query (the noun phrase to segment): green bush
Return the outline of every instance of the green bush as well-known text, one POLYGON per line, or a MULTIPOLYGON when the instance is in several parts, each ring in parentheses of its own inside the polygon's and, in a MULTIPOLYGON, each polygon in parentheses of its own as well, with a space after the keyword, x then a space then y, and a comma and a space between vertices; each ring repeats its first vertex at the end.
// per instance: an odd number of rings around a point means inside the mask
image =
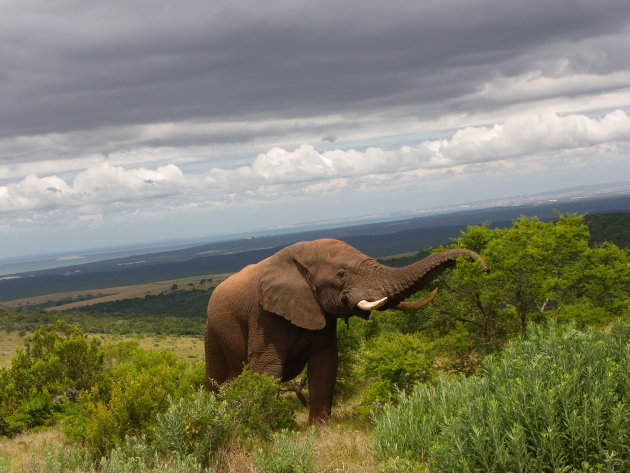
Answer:
POLYGON ((120 472, 139 473, 210 473, 210 470, 205 469, 191 456, 183 456, 177 455, 170 457, 162 458, 156 451, 152 445, 143 438, 138 439, 128 438, 124 444, 113 449, 108 456, 101 459, 98 472, 103 473, 122 473, 120 472))
MULTIPOLYGON (((79 448, 65 446, 46 452, 43 466, 34 462, 27 470, 31 473, 168 473, 213 473, 213 469, 205 469, 189 456, 176 456, 172 458, 161 458, 150 444, 144 438, 137 439, 129 438, 120 446, 112 450, 109 455, 95 462, 79 448)), ((10 464, 4 463, 0 460, 0 473, 11 473, 10 464)))
POLYGON ((96 456, 103 456, 114 447, 122 445, 125 437, 139 435, 152 424, 157 414, 167 409, 169 396, 178 397, 191 392, 194 387, 188 383, 191 377, 189 366, 169 352, 142 350, 134 344, 124 343, 107 348, 106 363, 110 366, 101 383, 93 386, 89 393, 84 394, 80 399, 86 414, 83 422, 76 422, 70 435, 84 442, 89 451, 96 456))
POLYGON ((152 436, 161 451, 174 453, 179 457, 192 456, 196 462, 207 466, 211 458, 225 442, 231 429, 231 415, 229 411, 227 402, 218 400, 214 394, 205 392, 201 389, 192 396, 175 399, 169 399, 169 408, 164 412, 158 414, 152 432, 152 436))
POLYGON ((527 339, 513 343, 504 353, 502 358, 489 358, 484 365, 485 376, 441 381, 435 387, 418 385, 409 396, 403 396, 397 406, 385 406, 375 417, 376 450, 385 458, 399 457, 430 464, 433 472, 589 471, 626 472, 630 464, 630 325, 619 325, 611 332, 590 331, 582 333, 572 328, 553 326, 548 331, 530 327, 527 339))
POLYGON ((280 385, 279 381, 266 375, 253 372, 246 366, 241 375, 220 387, 219 397, 227 403, 228 408, 232 413, 234 427, 239 435, 258 434, 264 437, 269 435, 271 431, 294 426, 294 415, 298 406, 296 400, 292 397, 280 396, 280 385))
POLYGON ((80 392, 88 389, 102 376, 103 364, 103 357, 98 341, 89 339, 78 328, 62 323, 58 323, 51 327, 41 327, 25 340, 25 348, 17 351, 8 369, 0 370, 0 435, 13 435, 33 427, 50 423, 53 418, 53 411, 59 410, 63 404, 75 397, 80 392))
POLYGON ((432 366, 435 358, 428 352, 428 344, 415 334, 392 333, 382 333, 372 338, 361 347, 359 357, 359 363, 357 379, 361 380, 364 385, 361 390, 363 403, 368 406, 378 405, 394 399, 398 393, 407 392, 417 383, 430 381, 433 377, 432 366))
POLYGON ((283 430, 272 434, 272 438, 273 444, 269 450, 260 449, 254 453, 254 461, 257 467, 264 473, 310 473, 314 471, 314 455, 313 450, 315 435, 314 429, 306 435, 293 431, 283 430))
POLYGON ((12 414, 5 417, 4 422, 5 434, 11 436, 20 433, 37 426, 49 425, 53 420, 53 416, 59 409, 48 396, 39 395, 25 402, 12 414))
POLYGON ((25 350, 18 350, 11 363, 8 373, 8 388, 16 399, 26 399, 38 393, 46 392, 52 396, 61 394, 69 388, 80 390, 86 389, 94 382, 95 378, 101 371, 103 361, 99 342, 95 340, 89 340, 81 330, 73 326, 62 323, 58 323, 51 327, 37 329, 32 336, 25 338, 25 350))

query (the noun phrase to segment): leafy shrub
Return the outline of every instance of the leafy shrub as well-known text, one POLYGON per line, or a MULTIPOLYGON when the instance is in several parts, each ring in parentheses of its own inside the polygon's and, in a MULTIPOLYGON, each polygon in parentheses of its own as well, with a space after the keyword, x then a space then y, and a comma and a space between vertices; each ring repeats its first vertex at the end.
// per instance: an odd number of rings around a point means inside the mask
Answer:
POLYGON ((153 446, 144 438, 137 439, 131 438, 127 438, 125 443, 112 450, 108 456, 101 459, 99 473, 118 473, 122 472, 137 473, 199 473, 210 472, 202 467, 192 456, 181 456, 177 455, 173 457, 161 458, 156 452, 153 446))
POLYGON ((270 450, 259 450, 254 453, 254 461, 257 467, 264 473, 310 473, 314 471, 314 459, 313 448, 315 436, 314 430, 311 430, 306 436, 298 432, 283 430, 272 434, 272 439, 273 443, 270 450))
POLYGON ((112 364, 102 382, 94 387, 81 398, 86 414, 83 424, 77 423, 72 434, 84 442, 87 448, 96 456, 104 455, 113 448, 121 445, 126 436, 140 435, 153 421, 156 415, 167 409, 169 396, 178 397, 191 391, 193 387, 185 382, 189 380, 189 369, 185 363, 167 351, 149 351, 140 349, 134 344, 124 343, 117 346, 109 347, 106 359, 108 364, 112 364))
POLYGON ((25 402, 12 414, 6 417, 4 421, 5 434, 11 436, 20 433, 37 426, 47 425, 51 423, 55 412, 60 409, 56 406, 50 398, 42 395, 40 395, 25 402))
POLYGON ((41 327, 25 340, 25 349, 17 351, 8 369, 0 370, 0 435, 13 435, 33 427, 50 423, 53 417, 53 411, 58 410, 60 403, 66 402, 77 393, 90 387, 102 375, 103 359, 98 340, 89 340, 78 328, 62 323, 58 323, 51 327, 41 327))
POLYGON ((459 377, 455 378, 439 378, 435 385, 428 385, 418 384, 409 395, 401 394, 398 405, 384 405, 379 409, 373 411, 375 426, 376 450, 384 457, 400 457, 404 459, 427 460, 430 456, 432 447, 441 434, 444 425, 448 424, 462 406, 477 394, 477 385, 481 379, 475 377, 467 378, 459 377))
POLYGON ((583 216, 556 214, 557 221, 544 222, 536 218, 521 217, 513 222, 511 228, 469 227, 454 241, 453 246, 468 248, 479 252, 492 270, 484 273, 480 271, 479 263, 462 258, 453 269, 440 276, 438 284, 443 287, 436 299, 424 312, 431 323, 427 325, 428 335, 445 347, 451 346, 444 366, 461 372, 476 373, 484 356, 502 351, 506 342, 518 335, 525 337, 529 323, 543 323, 557 317, 574 318, 578 324, 594 323, 601 326, 630 311, 630 253, 609 243, 589 248, 589 232, 583 216), (577 305, 588 308, 588 315, 570 308, 577 305))
POLYGON ((13 359, 8 374, 8 382, 14 397, 18 399, 27 399, 34 394, 46 392, 52 396, 63 393, 68 387, 78 390, 86 389, 94 382, 94 378, 100 373, 103 362, 99 341, 95 340, 89 340, 81 330, 73 326, 62 323, 58 323, 51 327, 37 329, 32 336, 25 338, 25 350, 19 350, 13 359))
POLYGON ((253 372, 246 366, 241 375, 220 387, 219 397, 227 403, 228 408, 232 413, 234 426, 238 433, 245 435, 252 433, 264 436, 268 436, 272 430, 292 427, 294 423, 294 416, 297 405, 294 399, 279 395, 279 381, 266 375, 253 372))
POLYGON ((433 373, 431 369, 435 358, 427 352, 427 344, 418 335, 397 333, 392 333, 382 333, 371 339, 363 345, 359 356, 360 362, 357 379, 363 380, 365 385, 362 389, 362 397, 364 403, 371 406, 392 400, 399 392, 408 392, 417 382, 426 382, 432 379, 433 373))
MULTIPOLYGON (((129 438, 120 446, 112 450, 109 455, 95 462, 79 448, 65 446, 46 452, 44 464, 40 466, 34 462, 29 469, 29 473, 172 473, 211 473, 215 470, 205 469, 189 456, 169 458, 160 458, 150 444, 144 438, 137 439, 129 438)), ((3 465, 0 458, 0 472, 11 473, 10 464, 3 465)))
POLYGON ((431 470, 436 472, 473 471, 503 472, 522 471, 602 471, 625 472, 630 466, 630 383, 627 374, 630 370, 630 325, 619 325, 611 333, 592 331, 581 333, 572 328, 552 327, 546 332, 539 328, 529 328, 528 339, 514 343, 505 351, 502 359, 492 358, 485 363, 485 376, 441 381, 435 387, 418 385, 409 396, 403 396, 398 406, 385 406, 375 417, 376 446, 381 455, 388 457, 400 457, 431 464, 431 470))
POLYGON ((175 400, 169 398, 169 406, 166 411, 157 415, 154 427, 152 431, 155 441, 162 451, 175 453, 178 457, 192 456, 199 464, 207 465, 211 456, 222 446, 228 436, 231 426, 231 418, 227 402, 218 400, 214 394, 205 392, 201 389, 190 397, 185 397, 175 400))

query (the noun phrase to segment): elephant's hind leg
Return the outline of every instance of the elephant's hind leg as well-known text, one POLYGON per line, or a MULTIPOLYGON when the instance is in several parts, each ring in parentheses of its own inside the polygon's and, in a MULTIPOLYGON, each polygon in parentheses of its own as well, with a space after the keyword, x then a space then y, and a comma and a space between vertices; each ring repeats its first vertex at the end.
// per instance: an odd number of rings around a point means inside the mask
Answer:
POLYGON ((216 336, 211 329, 206 328, 205 345, 206 376, 205 381, 207 391, 216 391, 218 386, 229 379, 230 375, 228 367, 228 363, 218 340, 216 336))

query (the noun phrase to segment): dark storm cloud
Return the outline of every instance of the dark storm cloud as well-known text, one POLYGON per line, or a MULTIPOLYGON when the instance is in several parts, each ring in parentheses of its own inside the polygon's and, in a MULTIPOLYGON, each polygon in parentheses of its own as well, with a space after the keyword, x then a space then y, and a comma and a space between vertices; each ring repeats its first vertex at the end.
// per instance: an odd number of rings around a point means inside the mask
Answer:
MULTIPOLYGON (((586 73, 609 72, 628 68, 627 45, 607 38, 628 26, 630 3, 625 0, 504 2, 500 0, 408 2, 205 2, 127 1, 89 2, 62 0, 51 2, 5 2, 3 17, 12 19, 0 28, 0 136, 41 134, 113 126, 198 119, 223 120, 304 117, 336 113, 361 113, 399 107, 412 107, 426 114, 438 114, 462 106, 460 98, 477 90, 483 82, 497 75, 519 75, 559 52, 567 56, 569 70, 586 73), (574 46, 585 38, 600 38, 596 59, 574 46)), ((217 139, 248 140, 247 135, 217 139)))

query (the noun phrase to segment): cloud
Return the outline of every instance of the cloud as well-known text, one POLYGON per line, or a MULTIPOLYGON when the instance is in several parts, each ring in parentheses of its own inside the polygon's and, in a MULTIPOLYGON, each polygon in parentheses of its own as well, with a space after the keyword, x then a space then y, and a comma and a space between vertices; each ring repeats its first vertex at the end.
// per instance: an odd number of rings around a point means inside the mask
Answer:
POLYGON ((49 176, 41 178, 31 174, 21 181, 0 187, 0 212, 16 212, 28 210, 41 210, 59 208, 66 206, 74 207, 90 204, 105 204, 115 202, 119 200, 132 201, 172 195, 180 192, 185 182, 184 176, 177 166, 169 165, 152 170, 142 168, 127 170, 104 162, 98 166, 86 170, 78 175, 70 185, 58 176, 49 176))
POLYGON ((552 113, 519 116, 509 119, 504 123, 486 127, 469 127, 459 130, 449 139, 431 142, 426 145, 435 150, 435 159, 447 165, 462 162, 471 162, 502 159, 536 153, 593 146, 610 141, 630 139, 630 117, 624 111, 616 110, 599 119, 577 114, 571 114, 564 116, 552 113))
POLYGON ((339 149, 319 152, 311 144, 305 144, 292 151, 280 148, 274 148, 258 156, 251 165, 228 171, 215 168, 208 176, 208 182, 218 185, 222 182, 228 186, 240 190, 257 185, 290 183, 339 178, 357 178, 373 174, 392 174, 421 169, 439 169, 465 164, 503 160, 531 155, 589 147, 619 140, 630 140, 630 116, 618 109, 598 119, 576 114, 562 115, 551 113, 519 116, 491 126, 469 127, 456 131, 450 138, 423 141, 413 146, 403 146, 395 150, 370 147, 362 151, 354 149, 345 150, 339 149))
POLYGON ((626 0, 604 0, 600 2, 531 0, 517 5, 496 0, 449 0, 445 2, 368 2, 360 8, 327 0, 315 4, 305 1, 248 2, 247 8, 222 0, 210 3, 199 0, 186 1, 186 8, 174 9, 166 0, 130 2, 117 0, 81 6, 72 0, 22 2, 11 0, 3 4, 3 14, 12 21, 0 30, 0 55, 3 59, 3 75, 0 85, 3 106, 0 127, 4 136, 29 136, 97 129, 114 125, 125 126, 200 120, 258 119, 262 116, 288 118, 331 115, 346 111, 360 116, 413 106, 424 118, 442 115, 494 77, 526 76, 536 63, 548 58, 548 51, 571 60, 565 74, 580 72, 601 76, 627 66, 626 49, 630 8, 626 0))
POLYGON ((308 142, 292 150, 274 147, 256 157, 250 164, 232 168, 213 168, 201 175, 191 174, 187 176, 176 164, 168 164, 151 169, 143 167, 127 169, 104 161, 81 172, 70 183, 58 176, 39 177, 30 175, 20 181, 0 186, 0 212, 11 212, 79 208, 84 221, 93 220, 92 216, 107 213, 107 205, 116 202, 132 212, 134 208, 152 207, 156 211, 164 211, 181 206, 211 205, 236 199, 239 192, 246 199, 270 199, 282 195, 309 195, 318 191, 339 192, 361 188, 365 185, 386 188, 390 186, 413 185, 414 181, 429 175, 452 178, 464 173, 490 172, 489 168, 480 164, 495 162, 500 163, 492 172, 509 169, 510 164, 525 158, 530 164, 538 160, 576 158, 606 154, 630 141, 630 115, 618 109, 598 118, 577 114, 562 115, 551 113, 521 115, 493 125, 462 128, 441 140, 424 140, 412 145, 389 149, 374 146, 363 149, 338 149, 319 151, 308 142))
POLYGON ((100 166, 86 170, 76 177, 73 184, 73 191, 82 197, 92 201, 98 199, 110 201, 120 198, 128 199, 166 196, 175 193, 185 182, 183 173, 177 166, 170 164, 153 170, 142 168, 127 170, 121 167, 116 167, 104 161, 100 166))

